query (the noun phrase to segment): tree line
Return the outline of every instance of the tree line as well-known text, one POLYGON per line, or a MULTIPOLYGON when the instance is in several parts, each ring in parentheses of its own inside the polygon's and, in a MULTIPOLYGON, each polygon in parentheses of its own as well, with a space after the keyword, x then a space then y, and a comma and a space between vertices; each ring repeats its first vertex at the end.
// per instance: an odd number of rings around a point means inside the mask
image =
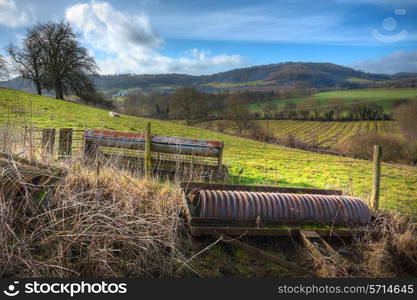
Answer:
MULTIPOLYGON (((232 101, 231 98, 236 99, 237 96, 241 104, 247 106, 252 104, 259 105, 269 102, 278 98, 290 98, 308 96, 318 91, 311 89, 300 89, 261 91, 256 91, 248 90, 233 92, 229 91, 217 92, 202 92, 198 88, 190 86, 184 86, 176 89, 173 93, 167 92, 159 92, 137 93, 125 95, 123 101, 114 101, 115 105, 124 113, 140 116, 151 117, 161 119, 180 119, 185 120, 189 124, 204 120, 222 119, 226 117, 225 112, 232 101)), ((256 114, 252 114, 248 111, 249 117, 254 119, 263 117, 256 114)))
POLYGON ((283 120, 287 119, 298 120, 325 121, 353 121, 376 120, 391 120, 391 115, 384 113, 384 108, 379 104, 372 102, 367 102, 356 100, 350 102, 346 102, 340 98, 329 99, 326 103, 321 103, 319 99, 315 98, 307 98, 299 103, 288 101, 282 104, 270 102, 262 107, 262 112, 255 112, 255 119, 270 119, 283 120))
POLYGON ((153 93, 128 95, 122 103, 120 109, 126 113, 141 116, 150 116, 155 118, 184 120, 188 125, 202 121, 223 119, 235 122, 240 132, 250 120, 279 120, 286 119, 320 121, 348 121, 371 120, 388 120, 392 117, 385 113, 382 106, 373 102, 366 102, 354 101, 346 103, 342 98, 329 99, 324 105, 319 99, 308 97, 299 103, 289 100, 272 102, 276 100, 277 94, 273 92, 255 92, 249 91, 241 92, 205 93, 189 86, 179 88, 173 93, 153 93), (250 110, 250 105, 261 108, 254 112, 250 110))

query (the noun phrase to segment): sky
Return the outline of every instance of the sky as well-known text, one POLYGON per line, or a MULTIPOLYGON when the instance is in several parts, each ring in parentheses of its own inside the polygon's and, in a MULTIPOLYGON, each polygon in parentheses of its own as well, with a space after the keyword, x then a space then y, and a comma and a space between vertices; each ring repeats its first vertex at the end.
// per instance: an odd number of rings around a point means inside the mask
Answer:
POLYGON ((330 62, 369 72, 380 73, 417 72, 417 0, 256 0, 223 1, 211 0, 109 0, 105 1, 39 0, 0 0, 0 53, 7 58, 5 49, 10 42, 19 45, 27 29, 36 23, 51 21, 68 21, 79 35, 80 41, 96 59, 101 74, 133 73, 139 74, 180 73, 196 75, 212 73, 250 66, 291 61, 314 62, 330 62))

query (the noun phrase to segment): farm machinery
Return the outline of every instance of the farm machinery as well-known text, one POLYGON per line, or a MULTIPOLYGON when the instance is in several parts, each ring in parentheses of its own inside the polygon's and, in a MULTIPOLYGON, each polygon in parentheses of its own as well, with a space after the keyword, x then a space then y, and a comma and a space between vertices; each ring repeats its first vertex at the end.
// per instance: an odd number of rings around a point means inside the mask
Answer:
POLYGON ((245 250, 262 259, 273 262, 290 270, 300 275, 313 275, 310 271, 241 241, 241 237, 260 236, 296 238, 305 247, 316 256, 325 255, 339 255, 328 241, 335 239, 345 239, 357 234, 362 234, 365 226, 373 219, 369 206, 359 198, 343 195, 340 190, 334 190, 257 186, 250 186, 219 184, 191 183, 184 183, 181 185, 183 192, 183 208, 185 218, 191 233, 194 237, 211 236, 221 239, 245 250))

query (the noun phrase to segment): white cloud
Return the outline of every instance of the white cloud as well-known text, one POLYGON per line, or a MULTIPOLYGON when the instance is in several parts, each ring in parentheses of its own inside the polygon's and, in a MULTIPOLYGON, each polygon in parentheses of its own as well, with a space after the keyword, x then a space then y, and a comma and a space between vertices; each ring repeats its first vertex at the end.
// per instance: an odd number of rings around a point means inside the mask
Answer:
POLYGON ((29 12, 17 7, 17 6, 14 0, 0 0, 0 25, 8 27, 17 27, 26 25, 30 23, 32 19, 32 15, 29 12))
POLYGON ((148 17, 143 14, 130 15, 116 10, 107 2, 94 2, 87 4, 79 4, 69 7, 66 11, 66 19, 76 27, 82 34, 84 42, 91 46, 94 52, 103 53, 106 58, 97 61, 102 74, 131 72, 136 73, 162 73, 179 72, 191 74, 202 74, 220 70, 226 67, 233 67, 242 65, 244 60, 240 55, 228 55, 224 54, 212 56, 209 51, 194 49, 188 51, 178 58, 172 58, 160 54, 158 50, 164 43, 163 39, 152 26, 148 17))
POLYGON ((198 39, 236 41, 251 41, 305 43, 347 43, 368 42, 372 31, 362 28, 346 28, 346 17, 342 11, 335 9, 331 1, 319 1, 283 0, 278 3, 260 4, 256 3, 249 6, 239 6, 227 8, 215 7, 196 13, 183 7, 162 10, 152 19, 161 31, 170 38, 187 39, 198 39))
MULTIPOLYGON (((356 10, 360 10, 361 0, 342 0, 335 1, 283 0, 278 1, 244 1, 248 4, 233 5, 234 1, 224 1, 219 5, 208 5, 206 0, 205 6, 194 3, 168 5, 169 1, 162 2, 160 8, 152 16, 153 23, 166 38, 179 39, 191 39, 233 41, 237 42, 246 41, 254 42, 295 43, 329 44, 334 45, 365 45, 380 44, 379 40, 373 38, 372 31, 380 26, 384 18, 374 20, 374 12, 363 12, 369 15, 369 20, 363 19, 365 15, 356 15, 356 10)), ((409 6, 400 4, 407 1, 417 5, 417 0, 380 0, 386 2, 398 3, 386 16, 394 15, 394 9, 406 9, 409 15, 414 10, 409 6)), ((407 29, 409 33, 405 41, 416 41, 412 35, 414 24, 410 23, 407 29)), ((362 0, 368 3, 377 3, 379 0, 362 0)), ((399 25, 402 26, 402 20, 398 18, 399 25)), ((379 13, 380 7, 373 8, 379 13)))
POLYGON ((417 51, 396 51, 387 56, 377 59, 372 59, 360 61, 352 64, 353 68, 368 72, 377 73, 384 73, 391 74, 401 72, 417 72, 417 51))

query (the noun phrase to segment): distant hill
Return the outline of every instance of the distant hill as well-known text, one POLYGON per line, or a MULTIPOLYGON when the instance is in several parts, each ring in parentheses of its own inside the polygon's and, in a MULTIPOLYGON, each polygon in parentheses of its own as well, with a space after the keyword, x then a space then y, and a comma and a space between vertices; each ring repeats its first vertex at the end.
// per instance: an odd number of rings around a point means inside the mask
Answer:
MULTIPOLYGON (((181 74, 146 74, 140 75, 134 74, 104 75, 94 76, 94 80, 98 89, 113 95, 121 95, 144 91, 171 91, 179 86, 190 85, 207 92, 235 89, 256 88, 267 88, 292 87, 296 86, 314 88, 356 88, 371 87, 378 82, 417 78, 417 73, 399 73, 392 75, 367 73, 343 66, 330 63, 292 62, 270 64, 237 69, 213 74, 196 76, 181 74)), ((14 79, 0 84, 4 87, 33 92, 31 83, 20 79, 14 79)))

